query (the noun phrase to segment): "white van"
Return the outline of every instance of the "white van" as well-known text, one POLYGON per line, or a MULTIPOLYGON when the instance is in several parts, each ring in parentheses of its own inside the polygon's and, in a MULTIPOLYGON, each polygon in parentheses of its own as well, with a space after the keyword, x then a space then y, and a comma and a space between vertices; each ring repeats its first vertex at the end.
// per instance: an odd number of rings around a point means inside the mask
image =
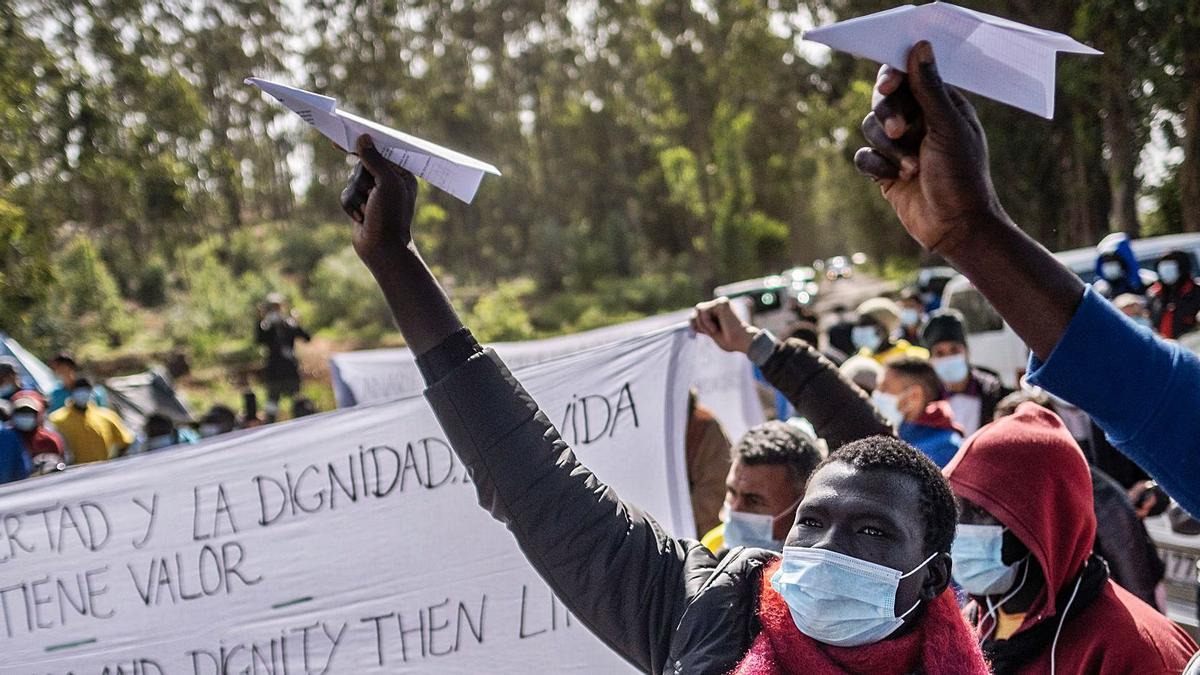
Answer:
MULTIPOLYGON (((962 311, 966 321, 971 361, 1000 373, 1003 382, 1010 387, 1015 387, 1027 364, 1028 350, 1018 337, 986 300, 965 277, 958 275, 947 284, 943 292, 943 306, 962 311)), ((1151 274, 1155 263, 1161 256, 1172 250, 1182 250, 1193 258, 1193 270, 1200 270, 1200 234, 1190 233, 1133 240, 1131 244, 1135 255, 1144 272, 1151 274)), ((1055 253, 1056 257, 1086 282, 1091 284, 1095 279, 1096 247, 1087 247, 1055 253)))

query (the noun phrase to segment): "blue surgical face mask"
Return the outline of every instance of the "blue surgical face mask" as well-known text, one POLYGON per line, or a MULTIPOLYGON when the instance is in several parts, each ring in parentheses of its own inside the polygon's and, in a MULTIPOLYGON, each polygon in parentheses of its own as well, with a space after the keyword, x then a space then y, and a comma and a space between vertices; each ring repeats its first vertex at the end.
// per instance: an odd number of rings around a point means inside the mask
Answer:
POLYGON ((872 326, 856 326, 852 329, 851 340, 856 349, 860 350, 865 349, 873 354, 881 345, 882 340, 877 329, 872 326))
POLYGON ((165 435, 161 436, 153 437, 147 439, 146 444, 147 451, 153 451, 169 447, 175 444, 175 440, 173 435, 165 435))
POLYGON ((909 328, 917 326, 920 322, 921 315, 919 310, 911 308, 902 308, 900 312, 900 321, 903 326, 909 328))
POLYGON ((970 368, 965 354, 957 354, 933 359, 930 362, 942 383, 953 384, 962 382, 970 376, 970 368))
POLYGON ((1124 275, 1124 269, 1120 262, 1110 261, 1102 263, 1101 268, 1101 273, 1104 279, 1113 282, 1121 279, 1124 275))
POLYGON ((723 537, 726 548, 745 547, 761 548, 778 552, 783 549, 783 541, 774 538, 774 528, 777 521, 792 514, 799 501, 799 499, 781 513, 776 515, 748 513, 731 509, 727 504, 723 507, 721 520, 725 524, 723 537))
POLYGON ((11 420, 13 427, 22 432, 28 432, 34 430, 38 425, 38 418, 37 413, 19 412, 13 414, 11 420))
POLYGON ((899 398, 897 395, 877 390, 872 393, 872 400, 879 413, 888 423, 894 427, 898 427, 904 420, 904 416, 899 407, 899 398))
POLYGON ((0 397, 8 397, 16 391, 16 386, 10 383, 5 383, 7 384, 0 385, 0 397))
POLYGON ((784 548, 782 565, 771 579, 772 586, 786 601, 796 627, 804 634, 822 643, 842 647, 852 647, 875 643, 887 637, 904 624, 902 620, 919 606, 920 600, 898 617, 895 612, 896 596, 900 580, 913 574, 935 557, 936 552, 908 573, 825 549, 788 546, 784 548))
POLYGON ((92 392, 90 389, 74 389, 71 394, 71 398, 73 402, 77 407, 82 408, 86 407, 91 400, 92 392))
POLYGON ((1173 285, 1179 281, 1180 277, 1180 271, 1178 263, 1172 260, 1168 260, 1159 263, 1157 268, 1159 277, 1162 282, 1167 285, 1173 285))
POLYGON ((1133 321, 1138 325, 1148 329, 1153 329, 1153 325, 1151 320, 1147 317, 1143 316, 1137 316, 1133 317, 1133 321))
POLYGON ((980 525, 958 524, 951 552, 953 563, 953 578, 968 593, 975 596, 997 595, 1006 593, 1012 589, 1017 576, 1019 564, 1005 565, 1002 559, 1002 550, 1005 528, 998 525, 980 525))

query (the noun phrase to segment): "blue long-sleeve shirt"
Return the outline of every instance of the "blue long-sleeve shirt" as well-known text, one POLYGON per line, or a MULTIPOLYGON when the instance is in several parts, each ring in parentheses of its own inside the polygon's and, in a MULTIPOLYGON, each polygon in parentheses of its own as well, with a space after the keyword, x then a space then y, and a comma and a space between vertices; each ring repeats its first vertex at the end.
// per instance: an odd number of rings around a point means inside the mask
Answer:
POLYGON ((1200 357, 1174 343, 1165 342, 1123 315, 1089 287, 1067 330, 1045 363, 1031 356, 1028 381, 1073 404, 1088 413, 1105 432, 1110 442, 1147 472, 1191 514, 1200 514, 1200 357))
POLYGON ((11 428, 0 426, 0 484, 24 479, 31 473, 31 461, 17 432, 11 428))

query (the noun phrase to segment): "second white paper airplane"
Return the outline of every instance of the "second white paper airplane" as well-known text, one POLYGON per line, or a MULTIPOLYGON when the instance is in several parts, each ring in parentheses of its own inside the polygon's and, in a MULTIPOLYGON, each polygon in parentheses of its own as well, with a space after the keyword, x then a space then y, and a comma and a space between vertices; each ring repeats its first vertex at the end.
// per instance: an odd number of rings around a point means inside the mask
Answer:
POLYGON ((384 157, 466 203, 472 202, 485 173, 500 175, 499 170, 494 166, 458 152, 338 109, 336 99, 258 78, 246 78, 246 83, 256 86, 296 113, 306 122, 343 149, 353 150, 358 136, 368 134, 384 157))

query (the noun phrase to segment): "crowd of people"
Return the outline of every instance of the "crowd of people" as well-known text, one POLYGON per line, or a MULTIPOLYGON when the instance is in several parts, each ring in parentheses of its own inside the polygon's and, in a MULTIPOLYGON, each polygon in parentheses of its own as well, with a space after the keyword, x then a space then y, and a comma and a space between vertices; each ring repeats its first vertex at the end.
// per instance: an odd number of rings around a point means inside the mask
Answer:
POLYGON ((272 292, 259 307, 254 337, 266 354, 262 377, 268 395, 265 409, 260 413, 256 392, 248 389, 243 394, 240 413, 218 402, 196 419, 183 419, 164 410, 140 411, 132 425, 116 410, 105 387, 82 372, 74 355, 61 351, 47 362, 54 375, 55 387, 41 392, 34 381, 23 381, 20 364, 14 357, 0 357, 0 484, 60 471, 69 467, 198 443, 201 439, 277 422, 282 398, 291 400, 291 418, 301 417, 318 412, 312 400, 301 395, 300 365, 294 350, 295 341, 311 339, 294 314, 286 311, 285 298, 272 292))
MULTIPOLYGON (((1171 252, 1143 271, 1125 237, 1111 237, 1100 244, 1094 285, 1088 286, 1008 220, 989 181, 985 134, 969 102, 940 80, 930 45, 922 42, 910 52, 906 74, 886 66, 880 72, 856 165, 879 185, 910 235, 968 277, 1032 351, 1027 377, 1012 387, 972 360, 965 318, 918 288, 868 300, 823 328, 805 320, 783 339, 742 320, 726 298, 696 305, 691 326, 726 351, 742 353, 786 403, 785 414, 729 440, 713 411, 689 399, 686 458, 698 539, 671 537, 634 504, 624 502, 577 460, 543 412, 494 352, 477 344, 422 259, 410 231, 418 189, 414 176, 384 159, 365 135, 356 144, 361 167, 343 197, 357 253, 374 275, 428 385, 427 397, 454 450, 470 472, 482 506, 510 529, 532 564, 571 611, 608 646, 644 672, 761 675, 789 673, 1180 673, 1199 650, 1191 635, 1164 615, 1163 567, 1143 519, 1171 508, 1179 531, 1200 532, 1200 445, 1200 359, 1173 341, 1197 329, 1200 295, 1187 252, 1171 252)), ((0 431, 0 481, 24 479, 38 463, 60 467, 150 452, 273 421, 285 396, 304 414, 294 343, 310 337, 275 295, 261 307, 256 336, 267 352, 265 415, 250 394, 241 413, 216 405, 191 427, 152 413, 137 434, 110 408, 107 394, 67 353, 50 360, 59 386, 41 393, 20 381, 15 363, 0 360, 0 392, 7 421, 0 431)))
MULTIPOLYGON (((692 326, 727 351, 743 353, 807 424, 771 421, 732 443, 718 526, 702 541, 670 536, 634 504, 623 501, 583 465, 495 352, 482 347, 460 321, 419 252, 411 227, 418 187, 412 175, 387 162, 365 135, 356 141, 357 156, 373 184, 348 186, 342 204, 355 223, 354 248, 377 281, 428 385, 426 397, 455 451, 470 471, 481 505, 507 526, 529 560, 569 609, 609 647, 646 673, 1176 673, 1195 670, 1196 641, 1161 612, 1150 545, 1138 521, 1148 510, 1098 467, 1104 453, 1114 452, 1146 474, 1183 514, 1200 512, 1200 357, 1171 341, 1189 324, 1190 270, 1178 256, 1160 261, 1149 285, 1120 254, 1100 261, 1097 284, 1089 287, 1008 218, 990 182, 985 134, 968 100, 940 79, 931 45, 921 41, 910 51, 905 72, 883 66, 863 129, 868 144, 854 156, 858 170, 876 181, 910 236, 964 274, 1032 351, 1026 379, 1015 393, 972 364, 961 317, 942 310, 923 319, 919 295, 865 303, 832 347, 851 354, 839 370, 810 326, 786 341, 741 321, 725 299, 696 306, 692 326), (1135 320, 1109 300, 1145 292, 1151 327, 1135 320)), ((691 406, 689 467, 721 443, 708 410, 691 406)), ((713 522, 711 508, 697 515, 697 527, 713 522)), ((690 475, 693 490, 714 481, 690 475)), ((710 496, 694 496, 693 505, 716 504, 710 496)))

